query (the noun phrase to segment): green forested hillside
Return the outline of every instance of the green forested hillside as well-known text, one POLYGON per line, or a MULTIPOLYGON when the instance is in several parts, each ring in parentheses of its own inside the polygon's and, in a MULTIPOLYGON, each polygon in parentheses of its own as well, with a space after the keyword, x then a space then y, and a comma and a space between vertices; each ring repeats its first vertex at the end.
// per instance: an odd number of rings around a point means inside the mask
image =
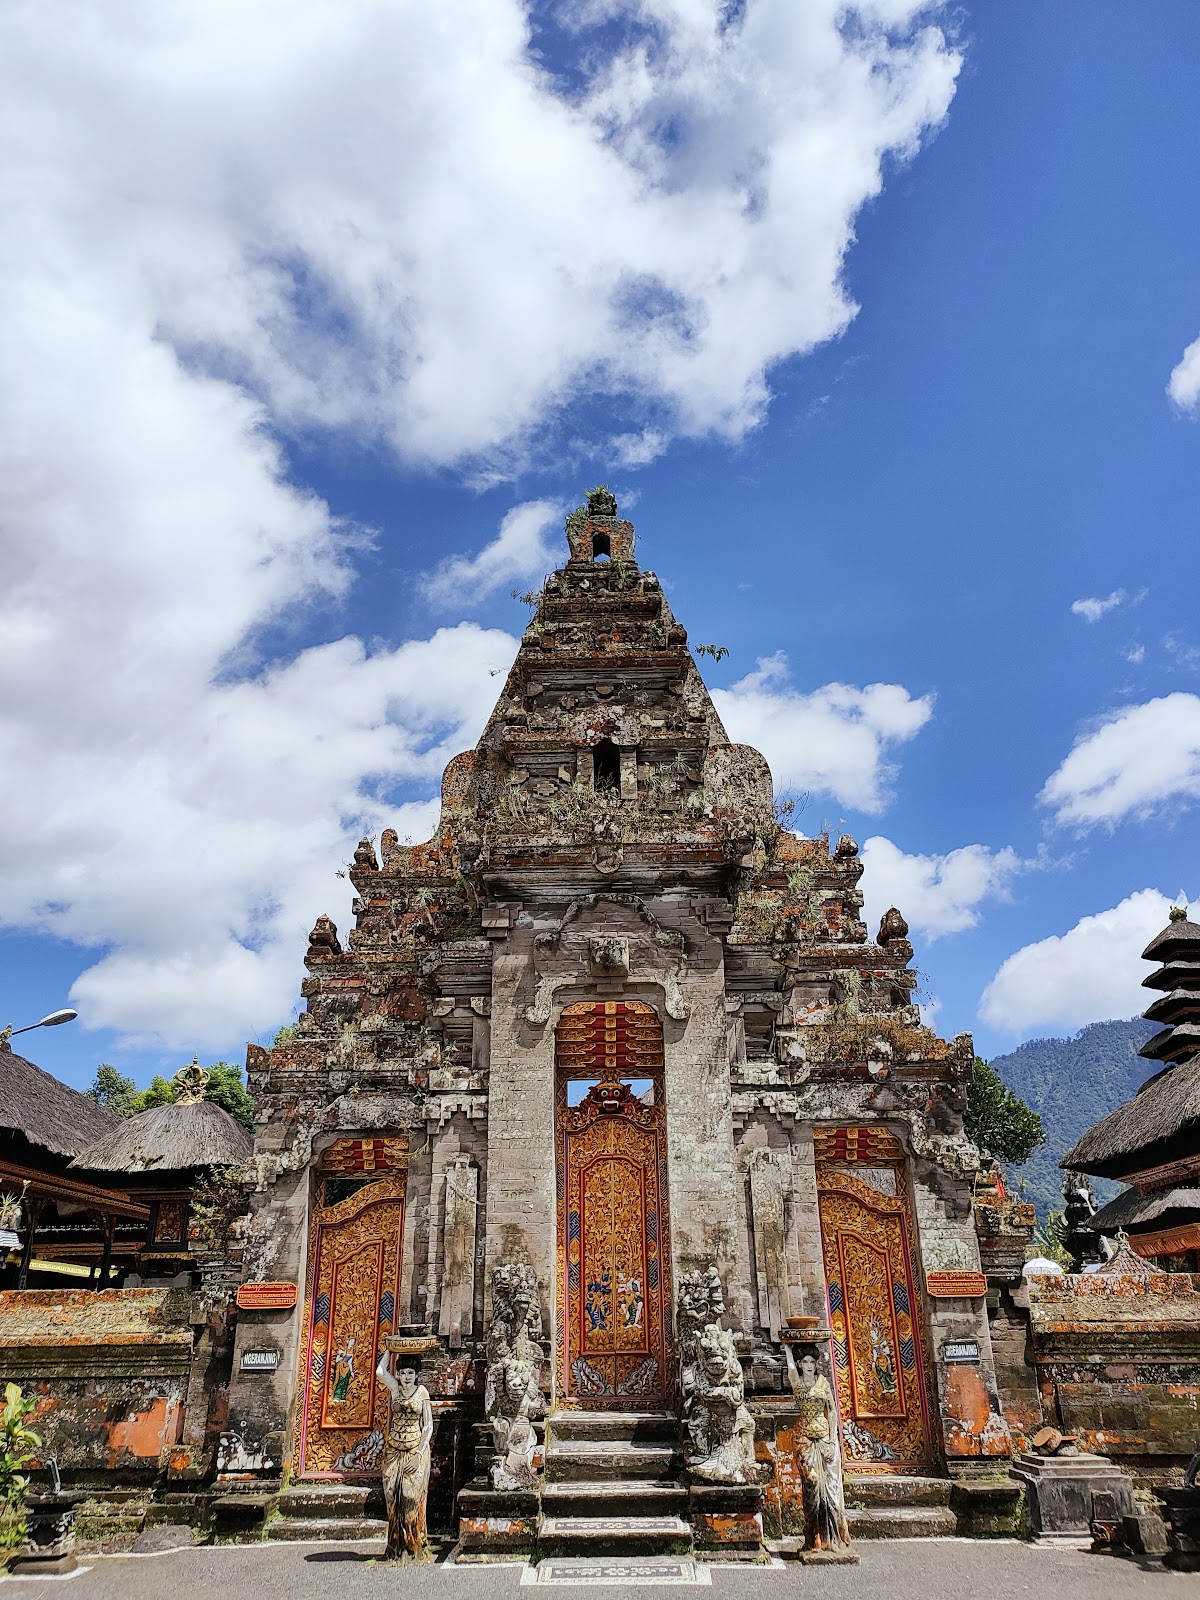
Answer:
MULTIPOLYGON (((1006 1055, 991 1058, 1006 1085, 1042 1115, 1046 1141, 1023 1166, 1010 1169, 1010 1181, 1022 1181, 1026 1196, 1036 1204, 1040 1218, 1062 1205, 1059 1160, 1087 1129, 1136 1092, 1157 1064, 1142 1060, 1135 1052, 1158 1028, 1141 1018, 1092 1023, 1070 1039, 1032 1039, 1006 1055)), ((1101 1202, 1118 1192, 1119 1185, 1093 1180, 1101 1202)))

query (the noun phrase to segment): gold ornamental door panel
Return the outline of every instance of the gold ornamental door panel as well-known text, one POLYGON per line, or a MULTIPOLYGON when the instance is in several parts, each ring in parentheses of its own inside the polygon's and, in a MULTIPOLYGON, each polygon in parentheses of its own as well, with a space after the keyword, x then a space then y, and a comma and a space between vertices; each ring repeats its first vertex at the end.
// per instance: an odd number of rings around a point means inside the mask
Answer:
POLYGON ((922 1311, 915 1284, 911 1245, 913 1229, 903 1148, 885 1129, 816 1129, 818 1194, 832 1343, 831 1348, 847 1467, 853 1472, 920 1473, 931 1468, 933 1457, 923 1346, 922 1311))
POLYGON ((377 1473, 389 1400, 374 1376, 383 1337, 394 1330, 401 1266, 406 1175, 402 1172, 372 1180, 321 1175, 311 1223, 305 1308, 306 1330, 297 1431, 299 1473, 310 1477, 377 1473), (320 1202, 347 1190, 351 1192, 327 1205, 320 1202))
POLYGON ((642 1409, 666 1403, 673 1390, 665 1134, 661 1090, 662 1032, 656 1013, 638 1002, 601 1002, 568 1007, 558 1028, 557 1164, 558 1234, 556 1388, 560 1403, 602 1409, 642 1409))

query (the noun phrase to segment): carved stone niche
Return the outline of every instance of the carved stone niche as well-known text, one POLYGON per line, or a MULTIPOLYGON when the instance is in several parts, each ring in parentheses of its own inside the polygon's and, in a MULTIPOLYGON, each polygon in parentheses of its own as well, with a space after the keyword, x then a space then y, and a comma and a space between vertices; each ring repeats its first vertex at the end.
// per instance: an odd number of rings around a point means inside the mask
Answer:
POLYGON ((629 938, 621 936, 599 935, 588 939, 588 968, 590 976, 611 980, 623 980, 628 978, 630 969, 629 938))

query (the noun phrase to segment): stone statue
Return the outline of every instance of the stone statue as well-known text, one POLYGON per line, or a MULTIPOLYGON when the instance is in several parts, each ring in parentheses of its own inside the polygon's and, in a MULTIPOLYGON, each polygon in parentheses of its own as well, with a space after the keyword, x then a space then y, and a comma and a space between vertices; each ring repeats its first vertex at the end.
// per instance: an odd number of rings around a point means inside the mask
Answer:
POLYGON ((429 1394, 419 1381, 414 1365, 402 1365, 395 1377, 390 1370, 392 1356, 385 1350, 376 1369, 376 1377, 387 1387, 390 1397, 390 1414, 381 1457, 381 1465, 388 1524, 388 1535, 385 1559, 423 1559, 427 1553, 426 1504, 430 1477, 433 1418, 429 1394))
POLYGON ((803 1488, 806 1550, 839 1549, 849 1545, 850 1539, 845 1512, 843 1484, 834 1395, 826 1377, 817 1371, 816 1346, 803 1346, 798 1366, 790 1344, 784 1344, 790 1387, 800 1418, 801 1442, 797 1457, 803 1488))
POLYGON ((494 1456, 490 1474, 494 1489, 529 1488, 536 1482, 534 1456, 537 1441, 532 1419, 543 1415, 545 1406, 539 1383, 542 1354, 540 1343, 541 1323, 535 1270, 528 1265, 512 1264, 497 1268, 493 1274, 492 1318, 488 1331, 488 1357, 484 1401, 485 1415, 492 1424, 494 1456))
POLYGON ((1095 1195, 1090 1181, 1085 1175, 1069 1170, 1064 1173, 1062 1188, 1065 1203, 1064 1214, 1064 1246, 1072 1258, 1072 1272, 1080 1273, 1086 1263, 1100 1259, 1099 1241, 1090 1220, 1097 1212, 1095 1195))
POLYGON ((686 1434, 685 1457, 692 1476, 707 1481, 734 1484, 755 1483, 758 1475, 754 1460, 754 1421, 744 1402, 744 1377, 732 1334, 719 1325, 725 1309, 722 1287, 715 1267, 709 1267, 704 1274, 694 1273, 681 1281, 677 1314, 677 1345, 680 1367, 680 1390, 686 1434))

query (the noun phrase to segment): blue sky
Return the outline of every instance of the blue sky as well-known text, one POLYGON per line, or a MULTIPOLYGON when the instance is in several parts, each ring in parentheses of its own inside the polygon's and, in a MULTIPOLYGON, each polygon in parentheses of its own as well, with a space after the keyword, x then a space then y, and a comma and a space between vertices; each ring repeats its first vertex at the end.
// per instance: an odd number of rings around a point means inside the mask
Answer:
POLYGON ((1141 1008, 1139 951, 1179 891, 1200 895, 1194 839, 1200 780, 1200 621, 1196 618, 1200 362, 1200 149, 1193 111, 1200 13, 1189 3, 925 6, 870 0, 839 31, 834 0, 753 0, 730 16, 702 2, 538 7, 531 35, 516 4, 292 4, 282 53, 275 0, 86 16, 70 4, 13 8, 7 21, 12 204, 28 244, 4 291, 19 336, 5 383, 5 649, 0 722, 13 805, 0 856, 2 1015, 19 1026, 71 998, 81 1022, 26 1037, 30 1057, 79 1085, 107 1058, 137 1077, 242 1049, 296 1014, 305 930, 322 909, 344 922, 349 890, 337 874, 361 829, 427 832, 440 765, 477 735, 525 619, 510 595, 561 558, 561 516, 598 480, 614 487, 689 634, 731 652, 704 670, 734 736, 762 745, 782 787, 810 793, 797 827, 852 832, 864 847, 868 911, 902 907, 939 1031, 973 1030, 983 1053, 1141 1008))

